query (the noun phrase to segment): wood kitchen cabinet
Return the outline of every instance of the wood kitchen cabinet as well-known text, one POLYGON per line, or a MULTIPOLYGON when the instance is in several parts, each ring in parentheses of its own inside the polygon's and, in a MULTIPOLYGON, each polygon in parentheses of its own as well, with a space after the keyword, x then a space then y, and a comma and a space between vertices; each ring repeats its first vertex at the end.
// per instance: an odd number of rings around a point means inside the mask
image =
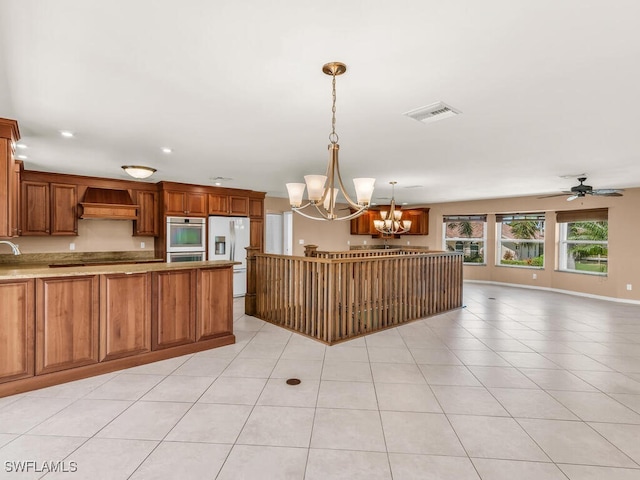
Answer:
POLYGON ((233 330, 233 269, 225 268, 214 268, 210 269, 197 269, 197 309, 196 340, 198 341, 231 334, 233 330))
POLYGON ((264 220, 256 218, 250 218, 250 247, 258 247, 260 253, 264 253, 264 220))
POLYGON ((99 283, 96 275, 36 279, 36 342, 35 371, 37 375, 98 363, 99 317, 99 283))
POLYGON ((71 184, 53 183, 34 181, 23 181, 22 189, 21 207, 22 211, 21 228, 23 236, 54 235, 77 235, 77 186, 71 184))
POLYGON ((77 235, 78 229, 77 204, 78 205, 77 186, 68 184, 50 183, 51 235, 77 235))
POLYGON ((196 290, 196 274, 194 270, 172 270, 172 271, 152 272, 152 316, 153 320, 151 333, 152 349, 156 350, 195 342, 196 290))
POLYGON ((111 360, 147 352, 151 350, 151 274, 146 273, 116 274, 102 275, 100 281, 100 361, 111 360))
POLYGON ((19 221, 17 215, 16 202, 19 202, 20 191, 15 182, 15 145, 20 139, 18 123, 14 120, 0 118, 0 238, 14 237, 18 235, 18 229, 19 221))
POLYGON ((21 181, 24 168, 22 160, 16 160, 14 166, 13 179, 12 177, 13 187, 12 193, 13 191, 12 220, 16 224, 11 228, 15 228, 16 235, 19 236, 22 234, 21 223, 21 181))
POLYGON ((264 194, 262 194, 260 198, 255 198, 249 197, 249 218, 264 218, 264 194))
MULTIPOLYGON (((374 210, 369 210, 362 215, 351 220, 350 231, 351 235, 370 235, 377 238, 381 238, 384 236, 374 228, 374 220, 381 219, 380 210, 385 210, 385 207, 378 207, 374 210)), ((412 220, 411 229, 407 232, 393 236, 398 239, 401 235, 428 235, 428 216, 429 208, 412 209, 402 210, 402 220, 412 220)), ((387 212, 390 207, 386 207, 387 212)))
POLYGON ((353 235, 374 235, 378 233, 373 226, 373 220, 381 217, 379 211, 366 211, 361 215, 357 217, 350 220, 350 233, 353 235))
POLYGON ((212 215, 249 216, 249 197, 238 195, 230 195, 214 193, 208 193, 209 208, 208 213, 212 215))
POLYGON ((22 184, 22 197, 21 201, 22 207, 22 235, 50 235, 50 225, 49 182, 24 181, 22 184))
POLYGON ((207 193, 196 192, 169 190, 164 190, 164 215, 189 216, 208 216, 207 203, 207 193))
POLYGON ((159 225, 158 192, 152 191, 144 191, 138 190, 134 192, 135 200, 139 207, 137 218, 133 223, 133 236, 159 236, 159 225))
POLYGON ((0 281, 0 300, 2 319, 0 323, 0 383, 34 376, 34 328, 35 324, 34 309, 34 279, 29 279, 22 280, 0 281))
POLYGON ((402 235, 428 235, 429 231, 429 225, 428 216, 429 208, 421 208, 419 209, 412 209, 403 211, 402 219, 412 221, 410 231, 402 235))

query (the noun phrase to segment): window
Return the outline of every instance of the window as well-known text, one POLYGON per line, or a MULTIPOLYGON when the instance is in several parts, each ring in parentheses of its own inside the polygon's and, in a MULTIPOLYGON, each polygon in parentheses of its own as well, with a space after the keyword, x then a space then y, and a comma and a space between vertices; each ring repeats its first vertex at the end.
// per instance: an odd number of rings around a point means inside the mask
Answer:
POLYGON ((559 270, 588 274, 606 275, 608 271, 608 209, 594 209, 588 210, 557 212, 556 217, 559 228, 559 270))
POLYGON ((445 250, 461 252, 464 254, 464 264, 470 264, 481 265, 485 263, 486 221, 486 215, 460 215, 456 216, 443 216, 443 243, 445 250))
POLYGON ((545 217, 543 213, 523 214, 496 215, 498 239, 496 264, 506 266, 537 268, 544 267, 544 237, 545 217))

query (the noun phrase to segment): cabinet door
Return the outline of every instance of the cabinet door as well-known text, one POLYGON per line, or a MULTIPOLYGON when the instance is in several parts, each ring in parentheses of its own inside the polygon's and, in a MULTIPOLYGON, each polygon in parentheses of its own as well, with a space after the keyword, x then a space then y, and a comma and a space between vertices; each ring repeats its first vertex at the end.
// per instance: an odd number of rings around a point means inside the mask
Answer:
POLYGON ((186 201, 186 192, 178 191, 164 191, 164 209, 166 215, 179 215, 181 216, 187 214, 186 201))
POLYGON ((0 383, 27 377, 34 375, 34 304, 35 300, 34 293, 34 280, 28 280, 0 282, 0 300, 2 320, 0 324, 0 383))
POLYGON ((197 289, 198 297, 197 312, 196 341, 204 340, 227 334, 231 334, 233 330, 233 290, 232 279, 233 271, 232 267, 213 269, 198 269, 197 274, 197 289))
POLYGON ((208 194, 209 210, 209 214, 214 215, 227 215, 229 212, 229 196, 220 194, 208 194))
POLYGON ((417 209, 415 210, 411 210, 403 211, 403 219, 410 220, 412 221, 411 227, 408 233, 404 234, 423 235, 428 235, 428 210, 426 211, 422 209, 417 209))
POLYGON ((193 342, 195 338, 196 290, 196 278, 194 270, 180 270, 174 271, 152 272, 152 286, 153 290, 152 297, 152 349, 155 350, 193 342))
POLYGON ((264 253, 264 220, 260 219, 250 218, 250 247, 258 247, 260 253, 264 253))
POLYGON ((76 211, 77 207, 77 185, 51 183, 50 187, 51 199, 51 235, 77 235, 77 230, 78 220, 76 211))
POLYGON ((120 358, 147 352, 151 350, 151 280, 149 272, 148 273, 102 275, 100 282, 100 361, 120 358))
POLYGON ((25 181, 22 185, 22 235, 50 235, 50 196, 49 183, 25 181))
POLYGON ((200 193, 188 192, 186 197, 187 203, 187 214, 191 216, 207 216, 207 195, 204 193, 200 193))
POLYGON ((12 178, 12 190, 11 194, 13 199, 11 206, 12 210, 11 225, 12 236, 17 236, 21 235, 21 178, 23 167, 23 161, 16 160, 14 166, 12 178))
POLYGON ((77 277, 47 278, 36 279, 36 375, 97 363, 98 359, 98 311, 99 293, 97 276, 79 276, 77 277))
POLYGON ((18 221, 15 215, 15 202, 17 202, 20 194, 20 190, 15 190, 16 186, 14 180, 15 156, 15 143, 19 140, 18 127, 17 122, 13 120, 0 118, 0 238, 3 238, 16 236, 18 227, 18 221))
POLYGON ((350 233, 353 235, 369 235, 378 233, 373 226, 373 220, 381 217, 379 211, 366 211, 365 213, 355 218, 350 221, 350 233))
POLYGON ((252 218, 264 218, 264 203, 263 199, 249 198, 249 216, 252 218))
POLYGON ((249 201, 248 197, 236 196, 230 196, 229 198, 230 210, 230 214, 234 215, 243 216, 249 216, 249 201))
POLYGON ((134 235, 141 236, 158 236, 159 234, 158 196, 157 192, 151 191, 136 191, 135 197, 136 201, 139 206, 137 220, 134 221, 134 235))

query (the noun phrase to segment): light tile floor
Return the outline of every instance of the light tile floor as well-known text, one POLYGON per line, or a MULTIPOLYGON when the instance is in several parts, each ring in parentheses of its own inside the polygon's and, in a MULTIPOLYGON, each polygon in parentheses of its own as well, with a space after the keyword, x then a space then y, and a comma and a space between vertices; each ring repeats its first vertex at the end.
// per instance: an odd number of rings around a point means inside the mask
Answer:
POLYGON ((236 344, 32 392, 0 399, 0 479, 214 479, 328 479, 541 480, 640 479, 640 306, 532 290, 467 283, 465 287, 465 308, 341 344, 331 348, 243 314, 243 299, 235 301, 236 344), (65 461, 65 468, 76 467, 78 472, 57 473, 29 472, 15 474, 19 462, 34 461, 41 471, 45 462, 65 461), (284 379, 298 377, 302 384, 288 387, 284 379))

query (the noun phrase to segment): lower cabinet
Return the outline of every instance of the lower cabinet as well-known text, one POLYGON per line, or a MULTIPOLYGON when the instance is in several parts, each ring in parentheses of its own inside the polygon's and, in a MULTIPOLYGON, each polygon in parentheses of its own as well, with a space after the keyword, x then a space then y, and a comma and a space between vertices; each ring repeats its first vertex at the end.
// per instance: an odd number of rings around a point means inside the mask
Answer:
POLYGON ((36 279, 36 342, 35 371, 36 375, 68 369, 98 362, 99 300, 98 275, 36 279))
POLYGON ((34 375, 34 282, 31 278, 26 280, 8 281, 0 281, 0 313, 2 317, 0 324, 0 383, 29 377, 34 375))
POLYGON ((153 361, 233 343, 233 269, 231 265, 223 267, 183 268, 160 270, 94 274, 74 274, 67 276, 0 280, 0 396, 15 393, 153 361))
POLYGON ((151 274, 145 273, 101 275, 100 286, 100 360, 110 360, 147 352, 151 350, 151 274))
POLYGON ((220 269, 197 269, 197 288, 198 300, 197 311, 196 340, 198 341, 232 333, 233 321, 233 268, 224 268, 220 269))
POLYGON ((151 338, 153 351, 154 350, 195 342, 196 283, 196 270, 174 270, 172 271, 152 272, 153 321, 151 338))

